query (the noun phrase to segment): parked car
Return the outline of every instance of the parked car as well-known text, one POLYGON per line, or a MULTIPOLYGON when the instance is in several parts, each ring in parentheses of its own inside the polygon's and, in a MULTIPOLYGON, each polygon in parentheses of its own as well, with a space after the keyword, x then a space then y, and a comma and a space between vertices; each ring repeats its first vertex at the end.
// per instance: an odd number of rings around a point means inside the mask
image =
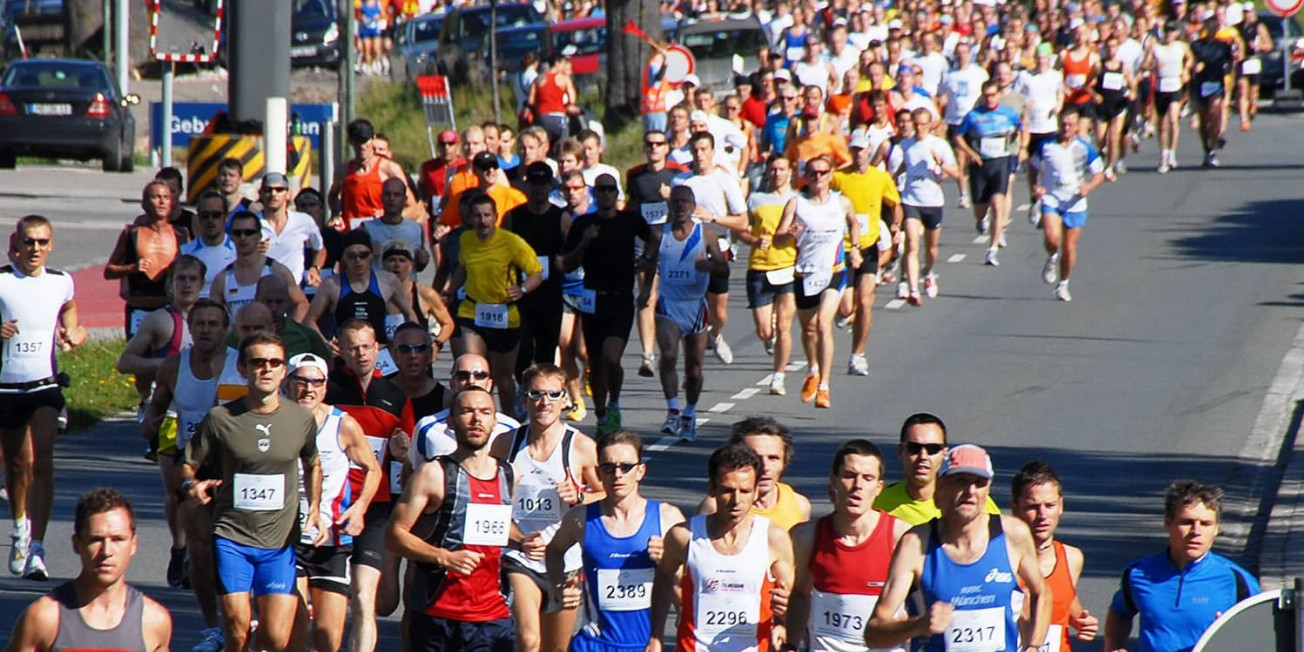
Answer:
POLYGON ((765 30, 757 17, 751 16, 743 19, 727 18, 702 21, 681 25, 676 39, 693 53, 696 63, 696 73, 706 89, 716 93, 733 91, 734 63, 735 54, 743 58, 742 70, 755 70, 759 65, 756 52, 767 43, 765 30))
POLYGON ((26 155, 83 160, 101 159, 104 171, 129 172, 134 168, 133 152, 135 123, 127 106, 140 102, 137 95, 122 95, 108 69, 101 62, 69 59, 26 59, 12 62, 0 76, 0 168, 13 169, 18 155, 26 155))
POLYGON ((336 3, 332 0, 294 0, 291 22, 292 41, 290 53, 292 66, 336 66, 341 56, 340 45, 340 30, 336 3))
MULTIPOLYGON (((500 78, 520 71, 522 59, 527 52, 534 52, 544 59, 548 58, 554 51, 549 40, 550 30, 546 24, 540 25, 531 24, 517 27, 507 27, 496 30, 497 48, 497 68, 500 78)), ((487 32, 475 50, 470 53, 467 61, 469 81, 474 84, 485 83, 488 78, 489 62, 487 54, 490 51, 487 32)))
MULTIPOLYGON (((456 83, 466 82, 468 78, 470 56, 481 48, 485 41, 484 36, 490 28, 491 6, 480 5, 454 8, 446 14, 439 37, 437 69, 456 83)), ((543 17, 530 3, 503 3, 497 5, 494 29, 535 25, 547 27, 543 17)))
POLYGON ((1283 62, 1288 52, 1291 62, 1291 79, 1292 89, 1296 91, 1304 90, 1304 70, 1300 69, 1304 61, 1304 34, 1299 23, 1293 16, 1287 20, 1270 12, 1259 12, 1259 19, 1268 30, 1275 47, 1274 51, 1262 56, 1262 70, 1260 76, 1260 95, 1265 98, 1272 98, 1277 91, 1284 89, 1283 62))
POLYGON ((567 45, 574 45, 578 51, 572 58, 573 73, 579 77, 598 74, 605 71, 606 53, 606 17, 596 17, 563 21, 553 24, 550 28, 553 52, 561 52, 567 45))
POLYGON ((411 80, 419 75, 429 73, 437 56, 440 32, 445 18, 445 14, 426 14, 407 21, 399 27, 396 48, 404 60, 407 78, 411 80))

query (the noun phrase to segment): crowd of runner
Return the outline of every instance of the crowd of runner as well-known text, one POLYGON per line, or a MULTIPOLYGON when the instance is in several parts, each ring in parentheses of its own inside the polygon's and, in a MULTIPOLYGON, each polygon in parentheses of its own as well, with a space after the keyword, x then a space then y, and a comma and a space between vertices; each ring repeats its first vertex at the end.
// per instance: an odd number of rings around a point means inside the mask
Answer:
MULTIPOLYGON (((1188 106, 1209 167, 1216 166, 1235 98, 1242 131, 1255 116, 1260 55, 1273 47, 1251 4, 1154 5, 933 3, 779 3, 755 9, 773 37, 760 65, 720 99, 693 76, 671 81, 661 43, 644 66, 643 162, 624 173, 603 161, 604 134, 585 122, 566 55, 528 80, 520 99, 531 124, 486 124, 438 133, 438 154, 409 175, 367 119, 346 126, 354 155, 325 193, 269 172, 246 197, 240 161, 222 161, 214 186, 183 208, 181 173, 166 168, 142 190, 142 215, 121 230, 103 274, 120 282, 127 342, 117 366, 137 379, 140 428, 161 475, 171 546, 166 582, 192 590, 206 626, 196 650, 375 650, 378 619, 404 607, 403 649, 656 649, 674 608, 680 649, 858 649, 1063 650, 1102 631, 1074 591, 1084 556, 1054 538, 1064 488, 1053 469, 1034 461, 1016 472, 1005 517, 992 497, 993 466, 981 447, 948 444, 942 420, 924 413, 906 419, 896 451, 905 479, 884 487, 884 455, 865 439, 844 443, 827 476, 833 514, 811 521, 810 502, 779 479, 794 454, 789 428, 768 418, 743 419, 709 461, 707 494, 693 518, 638 491, 647 473, 642 439, 623 424, 624 350, 637 333, 640 377, 659 379, 667 410, 658 436, 694 441, 708 353, 727 366, 735 355, 724 337, 732 273, 741 273, 757 336, 774 362, 768 392, 786 395, 795 316, 807 367, 801 401, 829 409, 840 329, 850 328, 849 376, 869 375, 867 347, 877 286, 916 307, 941 296, 937 263, 949 179, 986 243, 985 265, 997 266, 1012 223, 1018 175, 1027 176, 1030 222, 1044 233, 1043 280, 1066 302, 1090 194, 1125 172, 1128 153, 1157 133, 1161 173, 1177 167, 1177 142, 1188 106), (450 347, 452 373, 439 380, 435 356, 450 347)), ((53 353, 84 344, 70 275, 47 267, 56 225, 37 215, 18 221, 0 277, 0 432, 13 525, 10 572, 47 581, 45 538, 54 499, 53 446, 65 400, 53 353)), ((1108 650, 1122 649, 1140 615, 1140 650, 1188 650, 1217 614, 1258 588, 1253 576, 1210 551, 1221 506, 1216 488, 1178 481, 1165 498, 1168 551, 1129 565, 1102 627, 1108 650)), ((120 493, 101 489, 78 502, 74 538, 84 571, 21 616, 13 649, 99 648, 112 629, 115 649, 166 649, 172 633, 166 610, 122 581, 135 545, 133 510, 120 493)))

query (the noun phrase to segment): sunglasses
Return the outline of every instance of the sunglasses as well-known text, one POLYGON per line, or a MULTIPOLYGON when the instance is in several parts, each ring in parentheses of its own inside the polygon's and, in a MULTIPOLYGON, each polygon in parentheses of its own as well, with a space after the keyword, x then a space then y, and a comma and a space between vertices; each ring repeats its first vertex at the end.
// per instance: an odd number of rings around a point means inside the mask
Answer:
POLYGON ((252 358, 247 361, 248 366, 256 369, 260 368, 277 369, 281 367, 285 364, 285 360, 280 358, 252 358))
POLYGON ((927 444, 923 444, 915 442, 907 442, 905 445, 907 452, 912 455, 916 455, 922 452, 926 452, 930 456, 939 454, 945 448, 944 444, 933 443, 927 444))
POLYGON ((644 144, 645 147, 657 147, 666 145, 668 141, 645 141, 644 144))
POLYGON ((476 380, 486 380, 491 376, 490 372, 482 370, 472 370, 470 371, 464 370, 452 372, 451 378, 460 381, 468 381, 474 378, 476 380))
POLYGON ((200 211, 196 214, 202 219, 219 219, 223 217, 224 213, 221 211, 200 211))
POLYGON ((46 247, 50 245, 52 239, 46 238, 24 238, 21 243, 27 247, 33 247, 35 246, 46 247))
POLYGON ((829 169, 821 169, 809 168, 807 171, 808 175, 813 176, 822 176, 828 174, 833 170, 829 169))
POLYGON ((250 237, 261 234, 261 230, 257 229, 232 229, 230 232, 233 237, 250 237))
POLYGON ((348 253, 344 256, 347 260, 354 261, 368 260, 371 256, 371 252, 367 251, 363 251, 361 252, 354 252, 348 253))
POLYGON ((576 192, 585 190, 587 186, 581 185, 577 186, 567 185, 566 184, 565 188, 572 191, 576 191, 576 192))
POLYGON ((627 475, 642 464, 641 462, 635 463, 615 463, 607 462, 598 464, 599 471, 608 475, 614 475, 618 469, 622 475, 627 475))
POLYGON ((406 354, 411 353, 423 353, 429 350, 431 345, 422 343, 420 344, 404 344, 396 345, 397 352, 406 354))
POLYGON ((555 390, 551 391, 539 390, 529 390, 523 393, 528 400, 535 401, 546 398, 548 402, 556 402, 561 400, 567 396, 566 390, 555 390))
POLYGON ((325 385, 328 379, 324 378, 308 378, 296 374, 289 377, 291 381, 305 384, 312 387, 320 387, 325 385))

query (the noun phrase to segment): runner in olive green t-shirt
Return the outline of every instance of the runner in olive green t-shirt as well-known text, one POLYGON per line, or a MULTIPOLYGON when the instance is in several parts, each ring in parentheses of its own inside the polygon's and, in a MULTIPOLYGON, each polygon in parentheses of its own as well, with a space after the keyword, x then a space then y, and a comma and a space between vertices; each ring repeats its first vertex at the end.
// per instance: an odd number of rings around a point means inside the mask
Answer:
POLYGON ((323 540, 329 529, 318 527, 322 476, 316 441, 316 422, 311 412, 292 401, 281 401, 279 390, 286 373, 285 344, 275 335, 259 333, 242 341, 237 364, 249 387, 245 397, 213 408, 201 423, 186 450, 182 489, 203 504, 213 503, 214 561, 224 617, 224 635, 228 650, 246 648, 251 616, 250 594, 257 599, 261 622, 254 647, 261 649, 283 649, 288 645, 297 607, 294 543, 299 540, 299 465, 302 461, 309 506, 306 528, 316 529, 323 540), (195 480, 195 474, 202 465, 216 462, 221 479, 195 480))

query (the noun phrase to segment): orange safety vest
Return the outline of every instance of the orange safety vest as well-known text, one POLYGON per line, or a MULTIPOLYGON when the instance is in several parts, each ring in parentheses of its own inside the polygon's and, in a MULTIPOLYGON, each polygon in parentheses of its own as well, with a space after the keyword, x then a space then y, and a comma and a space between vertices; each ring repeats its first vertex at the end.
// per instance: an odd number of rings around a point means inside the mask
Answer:
POLYGON ((662 75, 660 80, 653 84, 651 77, 652 60, 642 69, 642 99, 640 108, 641 114, 648 114, 663 113, 667 111, 666 98, 671 85, 665 80, 664 75, 665 58, 661 56, 662 75))

